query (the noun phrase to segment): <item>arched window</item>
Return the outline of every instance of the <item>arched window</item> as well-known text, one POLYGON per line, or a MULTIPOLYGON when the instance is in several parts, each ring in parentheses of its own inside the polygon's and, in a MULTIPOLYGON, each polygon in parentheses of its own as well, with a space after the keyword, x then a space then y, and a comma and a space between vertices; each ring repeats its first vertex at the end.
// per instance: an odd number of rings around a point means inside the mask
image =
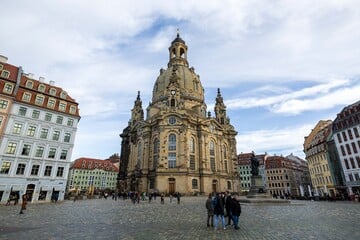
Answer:
POLYGON ((138 142, 137 157, 137 164, 139 168, 141 166, 142 158, 142 143, 140 142, 138 142))
POLYGON ((196 169, 195 158, 195 141, 193 137, 191 137, 189 143, 190 159, 190 170, 194 170, 196 169))
POLYGON ((174 134, 170 134, 168 140, 168 168, 175 168, 176 166, 176 135, 174 134))
POLYGON ((192 187, 193 189, 197 189, 198 187, 198 180, 196 179, 192 179, 192 187))
POLYGON ((153 168, 156 168, 158 163, 159 153, 159 139, 156 138, 153 143, 153 168))
POLYGON ((215 159, 215 145, 213 141, 211 140, 209 144, 210 156, 210 166, 212 171, 215 171, 216 170, 215 159))
POLYGON ((180 48, 180 56, 181 58, 185 58, 185 50, 182 48, 180 48))
POLYGON ((174 134, 170 134, 169 137, 169 141, 168 150, 171 151, 175 150, 176 152, 176 135, 174 134))
POLYGON ((227 162, 228 164, 227 157, 227 150, 226 145, 223 145, 223 162, 224 166, 222 167, 224 167, 224 171, 227 172, 228 172, 228 166, 227 162))
POLYGON ((175 103, 176 103, 175 99, 171 99, 170 101, 170 105, 171 107, 175 107, 175 103))
POLYGON ((191 153, 195 153, 195 142, 194 138, 191 137, 189 143, 190 154, 191 153))
POLYGON ((232 189, 232 186, 230 181, 227 181, 227 187, 229 190, 232 189))

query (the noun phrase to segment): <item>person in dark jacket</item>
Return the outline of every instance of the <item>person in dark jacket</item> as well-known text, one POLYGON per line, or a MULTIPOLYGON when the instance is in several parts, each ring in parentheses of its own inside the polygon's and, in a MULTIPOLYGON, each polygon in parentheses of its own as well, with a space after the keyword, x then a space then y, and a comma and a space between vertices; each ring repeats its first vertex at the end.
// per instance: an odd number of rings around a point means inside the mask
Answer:
POLYGON ((212 194, 210 193, 207 200, 206 201, 205 208, 206 206, 207 212, 207 227, 210 227, 210 224, 212 228, 213 226, 213 222, 214 210, 212 202, 212 194))
POLYGON ((239 220, 239 217, 241 213, 241 208, 239 195, 237 194, 235 194, 231 201, 230 206, 231 211, 232 215, 232 219, 234 224, 234 227, 237 231, 239 228, 238 224, 239 220))
POLYGON ((231 225, 231 221, 232 219, 230 205, 231 205, 232 197, 229 192, 230 191, 226 191, 225 194, 225 204, 226 214, 228 218, 228 221, 227 226, 230 226, 231 225))
POLYGON ((222 222, 222 226, 224 230, 226 229, 225 225, 224 210, 225 205, 224 201, 224 197, 223 194, 219 193, 218 192, 213 202, 215 202, 214 207, 214 213, 215 217, 214 222, 214 229, 217 230, 217 226, 220 218, 222 222))

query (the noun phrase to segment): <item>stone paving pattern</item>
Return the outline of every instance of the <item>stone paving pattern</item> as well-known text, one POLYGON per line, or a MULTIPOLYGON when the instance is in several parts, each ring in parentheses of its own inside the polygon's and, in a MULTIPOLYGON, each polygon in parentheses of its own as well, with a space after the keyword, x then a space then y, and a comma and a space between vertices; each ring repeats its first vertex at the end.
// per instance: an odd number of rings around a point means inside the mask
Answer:
POLYGON ((174 240, 179 239, 183 240, 190 239, 268 239, 272 240, 289 239, 348 239, 360 239, 360 203, 348 202, 331 202, 293 201, 288 205, 262 205, 242 204, 242 213, 240 217, 240 230, 235 230, 229 227, 225 230, 215 230, 206 226, 206 216, 205 203, 206 197, 183 197, 179 206, 174 200, 172 204, 167 197, 164 205, 160 205, 160 197, 150 203, 146 201, 134 204, 129 200, 96 199, 92 200, 65 201, 57 203, 35 204, 28 204, 25 214, 19 215, 20 205, 0 206, 0 239, 124 239, 128 240, 139 239, 169 239, 174 240))

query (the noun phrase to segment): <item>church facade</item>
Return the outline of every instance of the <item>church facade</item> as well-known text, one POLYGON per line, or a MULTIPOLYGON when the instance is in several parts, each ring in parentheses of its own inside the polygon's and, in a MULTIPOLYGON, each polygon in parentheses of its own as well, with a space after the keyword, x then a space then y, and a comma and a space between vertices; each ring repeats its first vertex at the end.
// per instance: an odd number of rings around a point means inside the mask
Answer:
POLYGON ((236 192, 240 191, 239 186, 239 178, 237 168, 236 138, 237 133, 231 124, 219 88, 215 99, 214 118, 207 110, 207 106, 204 100, 204 90, 199 77, 193 67, 189 67, 187 56, 188 48, 184 40, 178 34, 169 47, 169 60, 167 69, 162 69, 154 85, 152 99, 147 108, 145 118, 139 91, 135 102, 128 125, 120 135, 122 139, 121 146, 121 158, 118 179, 119 191, 131 191, 171 193, 177 192, 188 195, 225 191, 236 192))

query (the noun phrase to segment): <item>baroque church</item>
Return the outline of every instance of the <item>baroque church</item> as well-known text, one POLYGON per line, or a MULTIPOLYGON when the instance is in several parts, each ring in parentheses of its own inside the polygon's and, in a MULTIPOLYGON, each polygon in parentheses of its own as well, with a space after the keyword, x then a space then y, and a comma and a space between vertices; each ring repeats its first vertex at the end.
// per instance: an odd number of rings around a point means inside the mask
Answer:
POLYGON ((207 110, 207 106, 204 100, 204 91, 200 79, 193 67, 189 67, 187 56, 188 48, 185 42, 178 33, 176 38, 172 41, 169 50, 169 60, 167 69, 161 69, 153 88, 152 100, 146 110, 145 116, 139 91, 137 95, 128 125, 120 135, 122 139, 120 168, 118 178, 119 191, 131 191, 169 193, 179 192, 184 195, 199 194, 205 194, 222 191, 239 192, 239 178, 237 168, 236 138, 237 133, 232 125, 226 111, 226 107, 219 89, 215 101, 215 118, 207 110))

